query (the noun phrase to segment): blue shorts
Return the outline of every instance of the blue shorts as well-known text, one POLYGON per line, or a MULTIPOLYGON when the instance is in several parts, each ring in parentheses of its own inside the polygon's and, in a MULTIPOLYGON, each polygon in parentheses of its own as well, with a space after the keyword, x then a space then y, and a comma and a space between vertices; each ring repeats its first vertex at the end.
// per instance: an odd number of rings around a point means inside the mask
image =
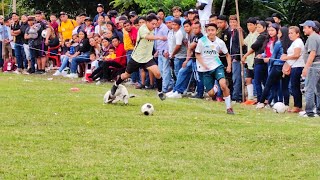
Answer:
POLYGON ((219 81, 221 79, 225 78, 224 67, 222 64, 221 66, 220 66, 213 70, 212 71, 204 72, 200 73, 202 74, 204 84, 206 91, 210 91, 214 86, 215 82, 215 80, 219 81))

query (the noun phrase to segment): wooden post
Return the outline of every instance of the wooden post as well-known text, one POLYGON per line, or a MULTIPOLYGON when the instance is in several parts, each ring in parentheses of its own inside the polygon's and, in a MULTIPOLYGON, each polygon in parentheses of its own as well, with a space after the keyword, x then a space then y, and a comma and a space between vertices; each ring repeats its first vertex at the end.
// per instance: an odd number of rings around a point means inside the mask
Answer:
MULTIPOLYGON (((245 102, 245 85, 244 70, 244 66, 242 62, 240 60, 241 66, 241 71, 242 87, 242 101, 245 102)), ((240 58, 244 57, 243 56, 243 51, 241 42, 243 38, 243 34, 242 32, 240 33, 239 31, 239 41, 240 47, 239 45, 240 49, 240 58)), ((240 18, 239 11, 238 0, 235 0, 236 7, 236 11, 238 23, 238 27, 242 27, 240 25, 240 18)))
POLYGON ((224 13, 225 6, 226 4, 226 0, 223 0, 221 9, 220 14, 221 15, 225 14, 224 13))
POLYGON ((16 13, 17 12, 16 9, 16 0, 12 0, 12 12, 16 13))

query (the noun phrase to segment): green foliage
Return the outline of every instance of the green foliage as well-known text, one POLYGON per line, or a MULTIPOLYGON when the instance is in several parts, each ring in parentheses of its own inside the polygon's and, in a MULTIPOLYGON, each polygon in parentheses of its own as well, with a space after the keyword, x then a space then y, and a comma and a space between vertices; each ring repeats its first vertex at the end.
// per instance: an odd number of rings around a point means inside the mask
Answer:
POLYGON ((320 3, 319 3, 312 5, 308 5, 299 0, 277 0, 272 3, 266 4, 265 3, 265 7, 272 12, 276 12, 282 15, 284 24, 291 25, 298 25, 298 24, 303 22, 308 19, 315 20, 319 19, 320 13, 319 9, 320 7, 320 3))

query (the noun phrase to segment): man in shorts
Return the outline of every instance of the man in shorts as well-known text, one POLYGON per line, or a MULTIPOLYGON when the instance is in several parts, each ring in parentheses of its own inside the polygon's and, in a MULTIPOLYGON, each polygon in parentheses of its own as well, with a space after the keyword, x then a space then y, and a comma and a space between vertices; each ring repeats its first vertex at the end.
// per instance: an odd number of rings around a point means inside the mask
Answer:
POLYGON ((153 14, 149 14, 146 19, 146 23, 140 27, 138 32, 137 43, 134 50, 132 54, 132 60, 128 62, 126 70, 117 80, 113 86, 111 90, 111 98, 114 98, 114 95, 117 89, 119 84, 120 84, 125 80, 129 78, 133 72, 139 71, 139 68, 143 68, 149 70, 149 72, 153 73, 156 79, 158 91, 158 95, 161 100, 163 100, 166 98, 164 93, 162 91, 162 78, 158 67, 156 63, 153 59, 153 53, 152 55, 154 44, 154 40, 165 40, 168 38, 164 36, 154 36, 154 30, 157 26, 158 20, 157 16, 153 14))
POLYGON ((220 86, 223 93, 224 98, 227 110, 227 114, 234 114, 233 110, 231 106, 231 102, 230 91, 227 85, 224 71, 224 67, 219 57, 219 52, 225 54, 228 64, 227 68, 227 72, 231 72, 231 57, 229 53, 225 43, 220 39, 216 35, 218 29, 217 25, 213 23, 206 25, 206 30, 207 36, 204 36, 199 39, 195 52, 196 52, 197 64, 199 75, 203 77, 204 85, 207 92, 209 96, 213 97, 218 90, 218 86, 214 86, 215 80, 217 80, 220 86))

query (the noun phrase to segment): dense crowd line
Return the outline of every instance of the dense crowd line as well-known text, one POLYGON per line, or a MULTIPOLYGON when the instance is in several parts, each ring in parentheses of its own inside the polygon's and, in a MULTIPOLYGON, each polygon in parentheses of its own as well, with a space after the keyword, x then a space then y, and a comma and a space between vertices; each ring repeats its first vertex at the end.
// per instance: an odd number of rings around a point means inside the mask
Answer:
POLYGON ((319 32, 320 24, 316 21, 309 20, 300 25, 303 29, 304 35, 308 36, 306 43, 301 39, 303 35, 300 26, 281 26, 281 16, 275 13, 269 18, 250 17, 246 22, 247 26, 245 30, 239 26, 239 19, 234 15, 227 16, 211 14, 211 5, 210 1, 199 1, 194 9, 184 12, 179 6, 172 7, 172 15, 167 16, 161 8, 157 12, 149 11, 146 16, 139 16, 134 10, 127 14, 119 14, 116 10, 111 10, 105 13, 103 4, 97 4, 97 15, 92 19, 83 13, 72 19, 63 11, 59 15, 51 14, 47 21, 43 12, 37 10, 33 16, 13 13, 8 17, 0 17, 0 44, 2 48, 0 62, 3 71, 13 71, 18 74, 43 74, 50 68, 49 59, 57 70, 52 76, 65 76, 71 78, 83 77, 87 81, 99 84, 110 81, 116 81, 112 90, 115 91, 118 84, 130 77, 129 83, 134 85, 138 89, 158 89, 160 99, 171 98, 183 98, 189 91, 193 91, 192 98, 203 98, 206 93, 211 99, 226 103, 227 114, 234 114, 232 107, 232 102, 255 106, 259 109, 269 106, 270 107, 277 102, 283 102, 287 107, 289 112, 298 113, 304 117, 314 117, 320 115, 320 100, 319 96, 320 84, 320 37, 319 32), (302 110, 303 104, 301 86, 301 79, 305 79, 305 94, 306 104, 305 111, 302 110), (244 102, 242 97, 243 93, 242 84, 244 80, 246 88, 246 98, 244 102), (289 108, 290 95, 293 96, 294 103, 293 107, 289 108), (243 64, 245 80, 241 77, 243 64), (244 53, 241 58, 240 47, 243 47, 244 53))

